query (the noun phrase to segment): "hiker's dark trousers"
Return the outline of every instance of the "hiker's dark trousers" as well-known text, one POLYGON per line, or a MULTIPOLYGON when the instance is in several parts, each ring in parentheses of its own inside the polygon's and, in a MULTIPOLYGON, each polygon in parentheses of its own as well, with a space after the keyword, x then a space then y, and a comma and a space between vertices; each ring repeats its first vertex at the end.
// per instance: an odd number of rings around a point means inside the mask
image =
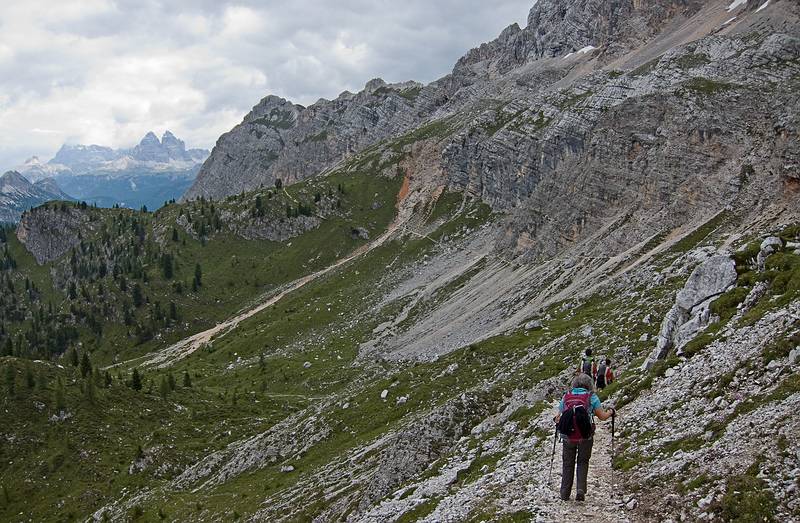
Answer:
POLYGON ((567 440, 563 441, 562 460, 562 480, 560 494, 562 499, 567 499, 570 497, 576 469, 576 457, 577 459, 577 486, 576 491, 587 492, 587 480, 589 464, 592 450, 593 439, 589 439, 574 443, 567 440))

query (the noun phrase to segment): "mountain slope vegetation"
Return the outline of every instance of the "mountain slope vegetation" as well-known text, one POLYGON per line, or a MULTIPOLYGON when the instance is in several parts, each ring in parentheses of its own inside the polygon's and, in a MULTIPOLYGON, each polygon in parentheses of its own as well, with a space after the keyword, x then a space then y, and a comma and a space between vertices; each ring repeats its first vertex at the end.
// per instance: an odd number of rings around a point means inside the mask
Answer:
POLYGON ((0 464, 0 517, 4 520, 237 521, 552 521, 580 519, 590 510, 597 521, 784 521, 800 518, 796 471, 800 294, 800 209, 797 205, 800 54, 800 13, 796 2, 654 2, 540 0, 532 9, 527 28, 512 25, 495 40, 467 53, 448 76, 427 86, 372 81, 363 92, 305 108, 268 96, 214 150, 186 199, 152 213, 55 201, 33 210, 0 235, 0 366, 3 374, 0 464), (614 432, 598 426, 587 504, 562 503, 548 480, 553 411, 586 348, 613 360, 618 379, 600 397, 619 411, 614 432), (226 153, 238 159, 225 170, 226 153))

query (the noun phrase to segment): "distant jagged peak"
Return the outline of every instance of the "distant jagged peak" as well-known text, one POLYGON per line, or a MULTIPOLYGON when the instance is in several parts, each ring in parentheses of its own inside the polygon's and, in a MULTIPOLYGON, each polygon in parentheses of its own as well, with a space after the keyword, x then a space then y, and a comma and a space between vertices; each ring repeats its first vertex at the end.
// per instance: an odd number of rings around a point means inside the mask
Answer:
POLYGON ((268 95, 261 99, 245 117, 243 121, 254 124, 258 124, 278 130, 283 130, 291 128, 295 126, 299 112, 303 110, 303 107, 281 97, 276 95, 268 95))
POLYGON ((153 142, 160 143, 159 139, 153 131, 148 131, 145 135, 140 142, 141 143, 151 143, 153 142))
POLYGON ((369 93, 371 93, 379 89, 387 86, 387 83, 381 78, 373 78, 366 83, 364 90, 369 93))
POLYGON ((113 149, 108 146, 75 144, 64 144, 53 158, 45 165, 46 169, 40 168, 41 163, 31 163, 22 167, 25 172, 30 172, 32 177, 39 179, 71 170, 75 174, 85 174, 97 171, 124 171, 132 168, 163 170, 171 168, 180 169, 188 169, 204 160, 210 152, 204 149, 186 149, 185 142, 176 137, 170 130, 165 130, 160 140, 152 129, 144 135, 136 146, 129 149, 113 149))
POLYGON ((11 185, 17 185, 22 184, 27 185, 31 185, 29 181, 19 172, 15 170, 9 170, 4 173, 0 178, 0 186, 11 185))
POLYGON ((511 38, 522 31, 521 27, 515 22, 514 22, 503 30, 498 37, 498 41, 507 42, 511 38))
POLYGON ((184 144, 184 142, 176 137, 171 131, 165 130, 162 136, 161 141, 162 144, 173 143, 177 143, 184 144))

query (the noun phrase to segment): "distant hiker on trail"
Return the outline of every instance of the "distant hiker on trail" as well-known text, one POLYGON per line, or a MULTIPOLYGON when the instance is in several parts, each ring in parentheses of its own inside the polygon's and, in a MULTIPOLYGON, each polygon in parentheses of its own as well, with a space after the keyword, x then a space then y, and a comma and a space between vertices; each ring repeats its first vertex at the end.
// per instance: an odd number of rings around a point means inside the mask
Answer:
POLYGON ((597 370, 596 362, 592 356, 592 348, 587 348, 584 356, 582 356, 580 364, 576 372, 576 374, 584 373, 593 378, 596 376, 597 370))
POLYGON ((611 368, 611 359, 606 358, 604 362, 599 365, 595 379, 597 389, 601 390, 612 383, 615 379, 614 374, 611 368))
POLYGON ((594 392, 594 383, 591 375, 581 373, 573 378, 571 391, 566 394, 561 401, 558 414, 554 418, 563 443, 562 452, 562 481, 560 489, 560 498, 565 501, 570 498, 574 478, 576 474, 576 456, 577 458, 577 476, 576 501, 583 501, 587 492, 587 482, 589 463, 592 451, 594 428, 594 415, 603 421, 615 416, 615 409, 603 409, 599 398, 594 392))

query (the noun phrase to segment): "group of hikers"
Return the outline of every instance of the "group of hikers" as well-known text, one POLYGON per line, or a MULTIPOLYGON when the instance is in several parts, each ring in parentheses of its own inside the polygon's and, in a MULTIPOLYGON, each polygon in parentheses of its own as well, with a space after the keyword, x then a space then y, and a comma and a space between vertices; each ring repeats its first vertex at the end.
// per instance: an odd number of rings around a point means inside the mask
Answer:
MULTIPOLYGON (((611 367, 611 360, 606 358, 598 365, 593 356, 591 349, 587 349, 581 360, 571 384, 571 390, 564 395, 559 405, 558 413, 554 417, 556 428, 556 439, 560 435, 562 442, 562 478, 560 490, 560 498, 565 501, 570 499, 574 480, 577 475, 577 481, 575 501, 584 501, 587 493, 587 483, 589 463, 592 451, 595 426, 594 420, 595 416, 602 421, 612 419, 612 430, 616 412, 614 408, 604 409, 595 389, 601 390, 614 381, 615 377, 611 367)), ((554 439, 553 454, 555 450, 556 440, 554 439)))

